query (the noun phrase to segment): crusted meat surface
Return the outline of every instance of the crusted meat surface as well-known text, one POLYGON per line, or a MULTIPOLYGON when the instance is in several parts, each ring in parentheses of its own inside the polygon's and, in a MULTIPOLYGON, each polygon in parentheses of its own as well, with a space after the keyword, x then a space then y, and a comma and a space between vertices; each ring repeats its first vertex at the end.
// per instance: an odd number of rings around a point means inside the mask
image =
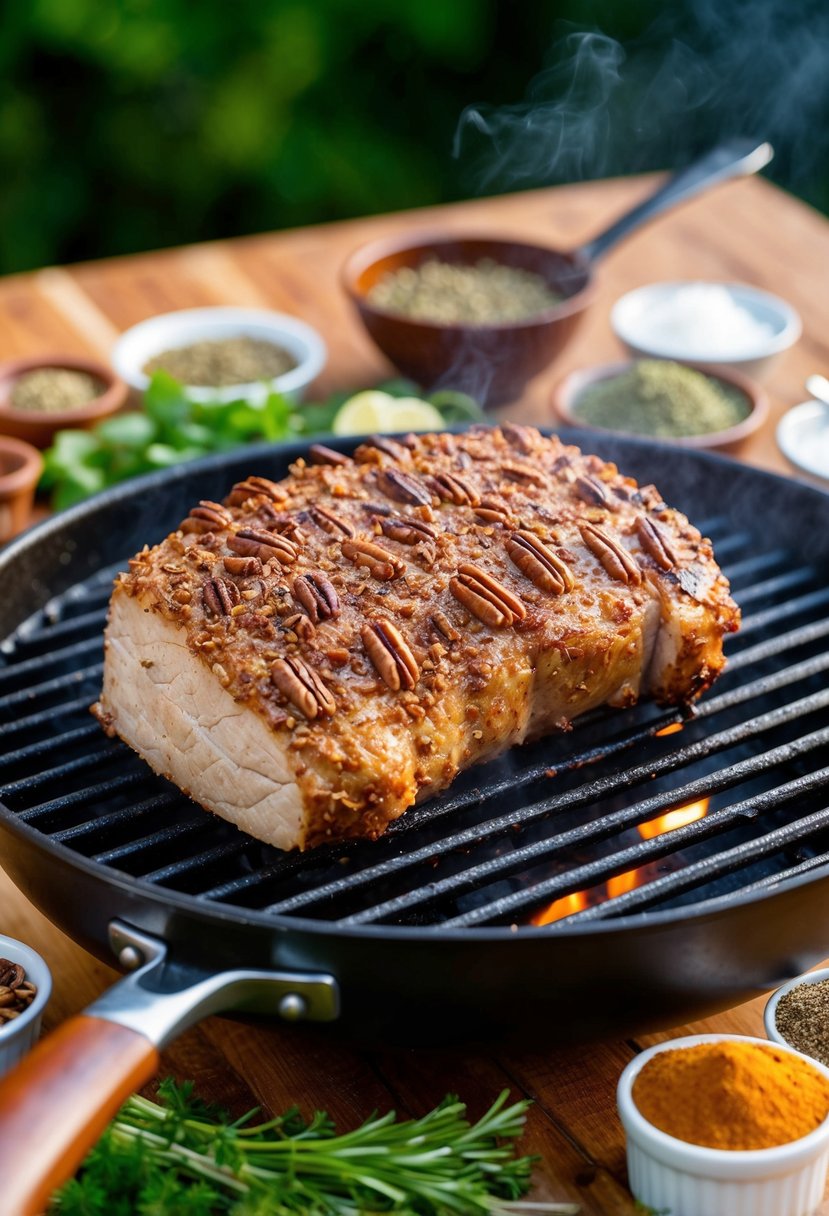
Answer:
POLYGON ((349 459, 317 447, 279 484, 254 476, 235 486, 223 503, 202 502, 164 543, 140 553, 115 583, 107 629, 104 687, 95 711, 103 725, 208 809, 282 849, 359 836, 376 837, 409 806, 448 786, 460 770, 526 739, 567 728, 574 717, 599 705, 629 706, 646 694, 666 704, 689 702, 711 684, 723 666, 722 636, 738 627, 739 613, 707 540, 652 487, 639 487, 611 465, 525 426, 367 442, 349 459))

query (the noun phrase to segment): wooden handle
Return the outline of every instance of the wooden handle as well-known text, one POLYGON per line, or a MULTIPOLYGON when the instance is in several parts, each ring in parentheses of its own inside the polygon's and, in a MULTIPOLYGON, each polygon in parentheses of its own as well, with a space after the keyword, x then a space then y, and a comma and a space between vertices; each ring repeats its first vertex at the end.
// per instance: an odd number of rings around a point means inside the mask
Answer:
POLYGON ((54 1190, 71 1176, 127 1097, 156 1073, 159 1055, 154 1045, 137 1032, 101 1018, 82 1015, 69 1020, 35 1047, 19 1066, 0 1081, 0 1177, 3 1181, 1 1206, 4 1216, 40 1216, 54 1190))

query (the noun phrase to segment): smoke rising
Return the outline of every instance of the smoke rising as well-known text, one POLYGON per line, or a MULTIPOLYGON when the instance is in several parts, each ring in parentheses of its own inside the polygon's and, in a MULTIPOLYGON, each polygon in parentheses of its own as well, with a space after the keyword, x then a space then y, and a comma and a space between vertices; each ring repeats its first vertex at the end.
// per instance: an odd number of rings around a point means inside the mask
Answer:
POLYGON ((501 108, 480 104, 467 107, 460 117, 453 150, 480 193, 680 166, 720 139, 739 134, 769 140, 777 150, 772 175, 783 184, 814 198, 829 152, 829 4, 824 0, 690 0, 666 7, 642 37, 623 45, 600 32, 559 27, 548 65, 532 80, 524 100, 501 108))

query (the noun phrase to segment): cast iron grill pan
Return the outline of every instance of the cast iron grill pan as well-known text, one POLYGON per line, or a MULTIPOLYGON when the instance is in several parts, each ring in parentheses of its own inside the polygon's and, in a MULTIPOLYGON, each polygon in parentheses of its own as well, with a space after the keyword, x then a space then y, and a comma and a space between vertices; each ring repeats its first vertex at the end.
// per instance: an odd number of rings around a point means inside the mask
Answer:
MULTIPOLYGON (((180 934, 192 950, 194 924, 219 926, 218 958, 232 949, 239 929, 256 925, 257 959, 277 941, 282 958, 333 967, 346 942, 363 986, 379 942, 415 945, 435 959, 496 943, 534 960, 521 973, 534 989, 538 967, 576 952, 580 964, 562 977, 571 996, 583 989, 592 951, 606 969, 609 939, 626 944, 659 999, 650 1002, 649 1021, 743 995, 829 948, 829 934, 819 914, 829 868, 829 588, 826 576, 829 498, 817 491, 712 458, 633 441, 592 436, 574 438, 645 481, 652 480, 711 537, 744 615, 742 631, 728 643, 728 671, 689 716, 646 703, 631 711, 598 710, 578 722, 571 733, 546 739, 463 775, 450 790, 406 814, 383 839, 287 855, 261 844, 198 808, 117 740, 107 740, 87 710, 100 689, 103 627, 112 578, 136 549, 165 535, 199 497, 220 498, 237 477, 252 472, 279 478, 299 449, 235 454, 154 478, 149 490, 127 485, 21 539, 0 561, 4 601, 0 614, 0 807, 12 874, 42 907, 66 922, 66 884, 94 891, 90 912, 69 911, 74 933, 100 951, 105 937, 100 895, 145 928, 180 934), (726 920, 735 931, 745 920, 765 927, 765 939, 740 950, 726 979, 727 938, 703 931, 726 920), (667 934, 694 946, 691 974, 658 976, 667 934), (691 804, 705 805, 705 816, 659 819, 691 804), (43 856, 60 876, 59 890, 45 889, 43 856)), ((530 1003, 549 1008, 553 996, 548 969, 530 1003)))

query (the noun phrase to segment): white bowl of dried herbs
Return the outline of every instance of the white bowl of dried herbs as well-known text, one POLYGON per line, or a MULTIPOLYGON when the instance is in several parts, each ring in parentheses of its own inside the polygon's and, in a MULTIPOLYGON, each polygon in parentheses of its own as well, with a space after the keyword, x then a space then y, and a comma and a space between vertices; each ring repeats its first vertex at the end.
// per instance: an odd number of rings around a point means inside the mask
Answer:
POLYGON ((51 993, 51 974, 44 960, 30 947, 10 937, 0 934, 0 1075, 10 1071, 28 1052, 39 1039, 42 1014, 51 993))
POLYGON ((325 365, 328 348, 316 330, 298 318, 266 310, 229 307, 209 307, 171 312, 146 319, 123 333, 112 350, 112 363, 122 379, 139 392, 147 391, 153 372, 163 370, 185 386, 190 399, 218 403, 237 400, 262 401, 273 391, 297 403, 325 365))
POLYGON ((829 968, 822 968, 799 976, 777 989, 766 1004, 764 1012, 764 1025, 769 1039, 793 1048, 829 1067, 829 968))

